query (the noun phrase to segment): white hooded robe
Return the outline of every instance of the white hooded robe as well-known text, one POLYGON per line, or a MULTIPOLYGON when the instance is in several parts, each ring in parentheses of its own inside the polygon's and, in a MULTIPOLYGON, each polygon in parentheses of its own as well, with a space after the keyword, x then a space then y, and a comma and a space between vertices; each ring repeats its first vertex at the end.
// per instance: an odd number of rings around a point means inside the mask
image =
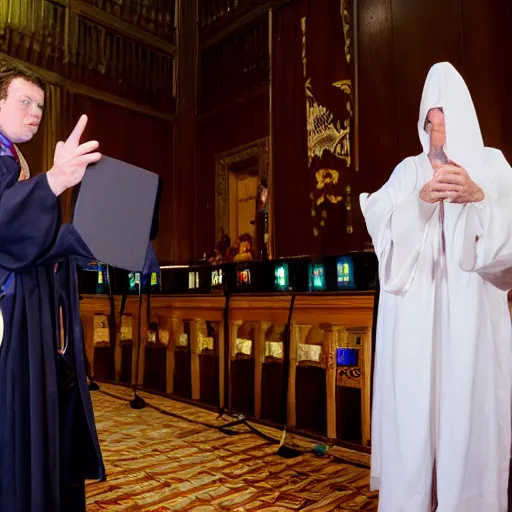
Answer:
POLYGON ((440 63, 432 67, 426 79, 421 102, 418 129, 424 153, 406 159, 398 165, 385 185, 373 195, 361 194, 360 205, 379 260, 381 291, 378 314, 372 428, 372 489, 379 489, 379 512, 430 512, 433 469, 436 465, 438 512, 506 512, 511 436, 512 333, 506 290, 512 287, 512 170, 499 150, 484 147, 477 117, 470 94, 462 78, 450 63, 440 63), (428 204, 418 198, 423 185, 433 177, 433 170, 428 157, 430 139, 424 128, 428 110, 442 106, 445 116, 447 139, 445 149, 449 158, 465 169, 485 193, 483 202, 466 205, 444 202, 444 221, 440 214, 440 203, 428 204))

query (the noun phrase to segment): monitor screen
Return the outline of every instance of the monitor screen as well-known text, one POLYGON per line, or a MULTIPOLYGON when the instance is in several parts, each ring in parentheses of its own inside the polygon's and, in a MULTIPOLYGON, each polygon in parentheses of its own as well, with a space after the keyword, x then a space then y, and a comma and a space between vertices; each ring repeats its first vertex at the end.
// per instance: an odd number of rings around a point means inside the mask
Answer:
POLYGON ((243 269, 241 269, 237 271, 237 285, 238 287, 242 287, 249 286, 251 283, 251 271, 247 268, 243 269))
POLYGON ((132 292, 139 292, 139 290, 141 282, 141 276, 139 272, 131 272, 128 274, 129 284, 129 291, 132 292))
POLYGON ((161 277, 160 272, 152 272, 149 276, 145 275, 144 278, 144 289, 152 292, 156 292, 161 290, 161 277))
POLYGON ((102 294, 107 292, 108 282, 108 276, 107 265, 103 263, 95 261, 91 261, 88 265, 84 267, 84 271, 97 272, 97 280, 96 293, 102 294))
POLYGON ((190 271, 188 275, 188 286, 189 290, 194 290, 199 288, 199 272, 197 271, 190 271))
POLYGON ((321 263, 313 263, 309 265, 309 291, 325 291, 326 287, 325 278, 325 274, 324 265, 321 263))
POLYGON ((355 288, 353 259, 349 256, 345 256, 338 258, 336 267, 337 273, 337 289, 351 289, 355 288))
POLYGON ((358 366, 359 353, 358 349, 354 348, 342 347, 338 347, 336 350, 336 358, 337 366, 358 366))
POLYGON ((282 263, 275 266, 275 289, 278 291, 289 291, 289 272, 287 263, 282 263))
POLYGON ((213 270, 211 276, 211 284, 213 288, 217 287, 221 287, 223 284, 223 271, 220 267, 219 269, 213 270))

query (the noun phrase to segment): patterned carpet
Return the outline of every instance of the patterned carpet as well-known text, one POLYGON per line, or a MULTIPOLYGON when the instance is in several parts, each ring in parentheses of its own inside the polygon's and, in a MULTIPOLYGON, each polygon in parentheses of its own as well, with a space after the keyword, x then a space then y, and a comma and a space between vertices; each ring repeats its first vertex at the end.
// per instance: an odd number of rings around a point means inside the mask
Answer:
POLYGON ((272 512, 298 510, 319 512, 328 511, 377 511, 377 495, 369 492, 369 456, 339 448, 331 448, 326 456, 317 456, 311 452, 314 444, 309 440, 295 436, 285 443, 302 452, 298 457, 288 458, 277 455, 279 431, 253 424, 218 430, 234 419, 227 417, 219 418, 216 413, 161 397, 141 392, 148 405, 144 410, 133 410, 128 402, 132 397, 131 391, 117 386, 101 384, 101 391, 92 393, 98 430, 107 469, 108 481, 103 483, 90 482, 87 486, 88 511, 147 511, 160 512, 174 510, 203 512, 218 511, 263 511, 272 512), (268 440, 253 432, 250 427, 258 429, 268 440))

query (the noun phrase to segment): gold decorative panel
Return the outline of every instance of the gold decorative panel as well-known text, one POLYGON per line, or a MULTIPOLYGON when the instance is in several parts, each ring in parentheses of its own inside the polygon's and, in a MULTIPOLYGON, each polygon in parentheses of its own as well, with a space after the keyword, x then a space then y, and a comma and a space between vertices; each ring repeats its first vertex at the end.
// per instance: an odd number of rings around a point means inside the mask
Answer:
MULTIPOLYGON (((301 18, 303 75, 305 84, 308 149, 308 166, 312 175, 312 189, 310 193, 311 207, 311 216, 313 220, 313 234, 317 237, 326 224, 328 211, 326 206, 340 204, 345 198, 346 220, 346 233, 353 234, 351 207, 350 187, 345 187, 346 197, 341 194, 341 183, 349 181, 349 171, 352 166, 353 124, 354 96, 351 64, 352 60, 352 25, 350 8, 351 0, 340 0, 341 25, 344 41, 345 69, 340 71, 342 78, 331 83, 332 87, 340 90, 344 96, 337 95, 336 104, 324 94, 321 102, 317 100, 313 84, 321 83, 322 77, 312 77, 308 65, 308 17, 301 18), (345 111, 339 108, 339 104, 345 104, 345 111)), ((320 35, 316 32, 315 37, 320 35)))
POLYGON ((94 345, 101 344, 108 344, 110 341, 110 337, 108 319, 106 315, 102 315, 96 314, 94 317, 94 337, 93 341, 94 345))
POLYGON ((253 343, 251 339, 237 338, 236 341, 235 353, 238 354, 242 354, 248 356, 252 355, 252 345, 253 343))
POLYGON ((322 345, 303 344, 299 343, 297 347, 297 361, 306 361, 311 362, 320 363, 322 358, 322 345))
POLYGON ((272 341, 265 341, 265 357, 271 357, 277 359, 284 359, 284 351, 283 342, 279 341, 278 342, 272 341))
POLYGON ((345 367, 337 369, 337 385, 339 386, 357 388, 361 388, 364 383, 361 378, 361 368, 357 367, 353 368, 348 367, 345 367))
POLYGON ((132 328, 133 317, 130 315, 123 315, 121 320, 120 335, 120 341, 132 341, 133 337, 133 326, 132 328))
POLYGON ((169 345, 170 337, 170 333, 168 329, 160 329, 159 331, 159 335, 160 343, 165 346, 167 346, 169 345))
POLYGON ((178 337, 176 341, 176 346, 181 347, 188 347, 188 334, 186 333, 181 333, 178 337))
POLYGON ((207 352, 213 352, 214 348, 214 338, 212 337, 207 337, 199 336, 197 342, 197 347, 198 353, 207 352))

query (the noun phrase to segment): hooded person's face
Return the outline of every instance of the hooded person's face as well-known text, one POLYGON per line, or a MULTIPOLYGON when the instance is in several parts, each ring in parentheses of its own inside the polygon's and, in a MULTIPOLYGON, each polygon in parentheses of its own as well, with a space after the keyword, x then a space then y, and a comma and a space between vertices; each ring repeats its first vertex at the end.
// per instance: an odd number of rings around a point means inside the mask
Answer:
POLYGON ((431 148, 442 148, 446 142, 446 138, 445 117, 442 109, 438 108, 434 108, 429 110, 427 117, 427 120, 429 124, 430 134, 430 142, 431 148))
POLYGON ((434 65, 429 71, 425 81, 420 105, 418 121, 418 132, 424 155, 443 149, 449 159, 466 170, 471 177, 478 180, 487 179, 487 173, 485 169, 485 148, 477 116, 470 93, 462 77, 450 63, 442 62, 434 65))

